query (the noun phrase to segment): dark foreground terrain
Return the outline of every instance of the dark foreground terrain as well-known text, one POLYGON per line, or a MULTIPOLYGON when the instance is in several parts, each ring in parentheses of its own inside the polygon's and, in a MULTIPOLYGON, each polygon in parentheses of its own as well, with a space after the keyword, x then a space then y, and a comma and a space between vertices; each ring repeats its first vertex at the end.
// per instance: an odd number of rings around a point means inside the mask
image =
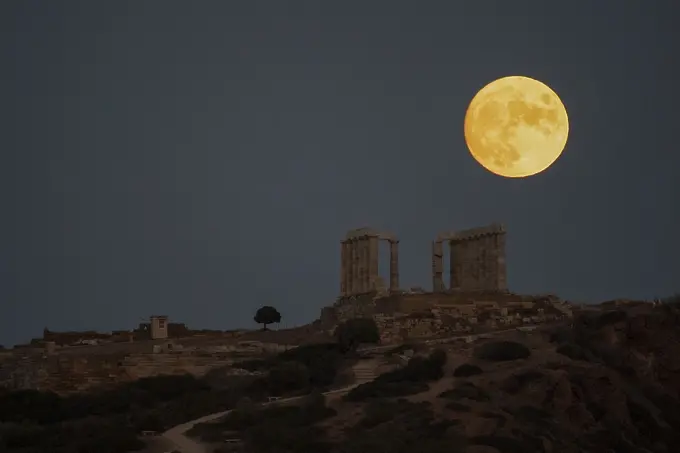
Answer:
POLYGON ((262 406, 245 399, 224 419, 216 423, 198 425, 189 434, 224 451, 320 453, 424 453, 500 453, 604 452, 631 453, 680 451, 680 310, 671 304, 656 307, 646 304, 579 315, 572 325, 515 334, 468 345, 455 345, 416 356, 409 363, 357 388, 341 399, 329 401, 319 394, 311 395, 296 406, 262 406))
POLYGON ((145 449, 145 443, 139 438, 143 430, 161 432, 174 426, 208 414, 230 409, 244 396, 255 402, 264 401, 271 396, 291 396, 326 390, 334 386, 347 384, 341 371, 354 359, 335 343, 302 346, 272 357, 244 362, 240 366, 258 373, 252 375, 230 376, 227 369, 214 369, 201 379, 188 375, 146 378, 101 392, 61 397, 53 393, 31 390, 11 391, 0 389, 0 453, 124 453, 145 449))

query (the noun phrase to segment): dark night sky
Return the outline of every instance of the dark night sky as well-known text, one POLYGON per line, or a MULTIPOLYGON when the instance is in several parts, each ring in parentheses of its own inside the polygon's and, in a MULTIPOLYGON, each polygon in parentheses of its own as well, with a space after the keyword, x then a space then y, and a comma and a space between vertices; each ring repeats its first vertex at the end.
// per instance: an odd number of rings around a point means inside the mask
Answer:
POLYGON ((313 320, 339 293, 339 241, 346 230, 367 225, 399 234, 402 287, 430 286, 430 240, 441 231, 473 227, 500 220, 508 229, 509 288, 522 293, 553 292, 569 300, 594 301, 616 297, 649 298, 680 290, 678 149, 680 32, 675 32, 680 4, 674 0, 316 1, 57 1, 3 0, 0 4, 0 110, 2 129, 0 136, 0 343, 8 345, 40 335, 44 325, 54 329, 125 329, 152 314, 166 314, 193 327, 228 328, 251 326, 254 310, 263 303, 278 306, 288 327, 313 320), (461 131, 465 110, 478 88, 505 75, 526 75, 544 81, 559 94, 569 110, 571 131, 566 151, 553 167, 537 176, 519 180, 498 178, 482 169, 468 154, 461 131))

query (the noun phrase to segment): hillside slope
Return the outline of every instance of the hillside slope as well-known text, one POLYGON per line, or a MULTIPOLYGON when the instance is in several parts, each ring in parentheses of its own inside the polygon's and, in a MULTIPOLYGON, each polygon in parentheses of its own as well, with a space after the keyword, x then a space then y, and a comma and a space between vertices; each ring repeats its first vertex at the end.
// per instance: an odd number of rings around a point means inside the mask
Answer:
POLYGON ((385 375, 352 391, 345 400, 329 402, 330 408, 320 409, 318 403, 303 405, 295 417, 295 408, 268 409, 266 414, 244 417, 238 414, 223 426, 235 437, 241 438, 252 451, 361 453, 459 452, 474 453, 583 452, 660 453, 677 451, 680 439, 680 312, 672 307, 637 306, 630 308, 583 314, 570 325, 529 333, 515 332, 502 339, 495 338, 476 344, 448 345, 443 367, 441 357, 417 358, 403 369, 385 375))

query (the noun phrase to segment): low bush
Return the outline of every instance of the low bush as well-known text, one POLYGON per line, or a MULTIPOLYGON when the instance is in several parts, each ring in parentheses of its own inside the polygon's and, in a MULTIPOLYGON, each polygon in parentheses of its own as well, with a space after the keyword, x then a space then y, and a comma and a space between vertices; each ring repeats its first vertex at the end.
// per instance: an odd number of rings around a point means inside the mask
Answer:
POLYGON ((380 453, 448 453, 462 451, 463 441, 451 431, 451 427, 461 422, 454 420, 436 421, 431 409, 426 403, 414 403, 402 402, 403 408, 394 414, 393 419, 368 429, 351 429, 346 432, 343 441, 336 445, 333 451, 337 453, 363 453, 367 452, 380 453))
POLYGON ((548 412, 542 409, 527 405, 526 405, 510 410, 515 419, 520 420, 527 423, 528 426, 535 426, 544 427, 552 424, 552 418, 548 412))
POLYGON ((528 358, 531 354, 531 351, 524 345, 520 343, 512 341, 492 341, 478 346, 474 351, 474 357, 481 360, 494 361, 509 361, 528 358))
POLYGON ((568 342, 574 342, 574 333, 572 329, 568 327, 564 326, 560 326, 551 331, 549 335, 549 341, 552 343, 562 344, 568 342))
POLYGON ((627 312, 623 310, 612 310, 600 314, 596 321, 596 327, 600 328, 608 325, 615 324, 622 322, 625 322, 628 318, 627 312))
POLYGON ((564 343, 559 346, 556 350, 556 352, 569 358, 573 360, 588 361, 586 352, 583 348, 573 343, 564 343))
POLYGON ((509 437, 499 436, 477 436, 469 439, 471 445, 482 445, 492 447, 503 453, 525 453, 531 451, 536 451, 524 441, 509 437))
POLYGON ((528 384, 542 380, 545 376, 542 372, 535 370, 527 370, 512 375, 503 381, 501 385, 501 389, 506 392, 512 394, 518 393, 525 388, 528 384))
POLYGON ((469 399, 474 401, 483 402, 489 401, 490 397, 487 392, 471 383, 465 383, 454 388, 441 393, 438 397, 442 398, 458 400, 459 399, 469 399))
POLYGON ((360 401, 370 398, 379 398, 405 396, 420 393, 429 389, 428 382, 435 381, 443 377, 443 367, 446 361, 446 352, 437 349, 426 358, 414 357, 403 367, 379 376, 374 380, 354 388, 345 397, 346 401, 360 401))
POLYGON ((479 367, 475 365, 471 364, 462 364, 455 369, 453 373, 453 377, 469 377, 475 375, 482 374, 483 370, 479 367))
POLYGON ((383 423, 391 421, 398 417, 422 415, 429 410, 430 402, 420 403, 413 403, 403 399, 398 399, 397 401, 385 400, 374 400, 369 402, 364 408, 364 417, 352 428, 356 430, 361 430, 370 429, 383 423))
POLYGON ((471 407, 467 405, 456 402, 448 402, 445 406, 447 409, 452 410, 458 412, 467 412, 471 411, 471 407))

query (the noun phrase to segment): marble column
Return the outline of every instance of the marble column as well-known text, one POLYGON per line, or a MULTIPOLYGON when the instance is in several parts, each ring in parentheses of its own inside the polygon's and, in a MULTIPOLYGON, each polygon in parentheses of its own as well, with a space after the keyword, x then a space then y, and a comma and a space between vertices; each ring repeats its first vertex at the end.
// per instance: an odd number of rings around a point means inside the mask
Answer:
POLYGON ((399 288, 399 264, 398 245, 398 241, 392 240, 388 243, 390 243, 390 291, 397 291, 399 288))
POLYGON ((453 266, 456 262, 455 258, 454 243, 453 241, 449 241, 449 288, 453 290, 456 286, 456 281, 458 277, 457 274, 459 271, 460 267, 453 266))
POLYGON ((439 292, 443 291, 444 287, 443 282, 443 245, 441 241, 432 241, 432 279, 433 277, 432 290, 434 292, 439 292))
POLYGON ((340 296, 346 296, 348 292, 348 280, 347 276, 348 260, 348 252, 347 241, 341 241, 340 274, 340 296))
POLYGON ((354 242, 354 294, 358 294, 361 293, 361 239, 355 237, 354 242))
POLYGON ((368 280, 369 286, 368 290, 372 291, 377 290, 376 285, 379 274, 379 238, 374 236, 369 238, 369 264, 368 262, 369 276, 368 280))
POLYGON ((367 292, 368 288, 368 241, 366 237, 362 237, 359 242, 360 244, 360 269, 359 273, 360 281, 360 292, 363 293, 367 292))
POLYGON ((357 286, 356 271, 357 264, 356 260, 357 252, 356 247, 356 243, 353 238, 348 241, 349 249, 349 294, 353 294, 356 293, 356 284, 357 286))
POLYGON ((354 281, 354 292, 357 294, 361 293, 361 240, 362 239, 358 238, 354 240, 354 281))
POLYGON ((451 290, 458 290, 462 289, 463 279, 463 259, 464 261, 462 243, 463 242, 453 241, 449 241, 450 265, 450 280, 449 285, 451 290))

